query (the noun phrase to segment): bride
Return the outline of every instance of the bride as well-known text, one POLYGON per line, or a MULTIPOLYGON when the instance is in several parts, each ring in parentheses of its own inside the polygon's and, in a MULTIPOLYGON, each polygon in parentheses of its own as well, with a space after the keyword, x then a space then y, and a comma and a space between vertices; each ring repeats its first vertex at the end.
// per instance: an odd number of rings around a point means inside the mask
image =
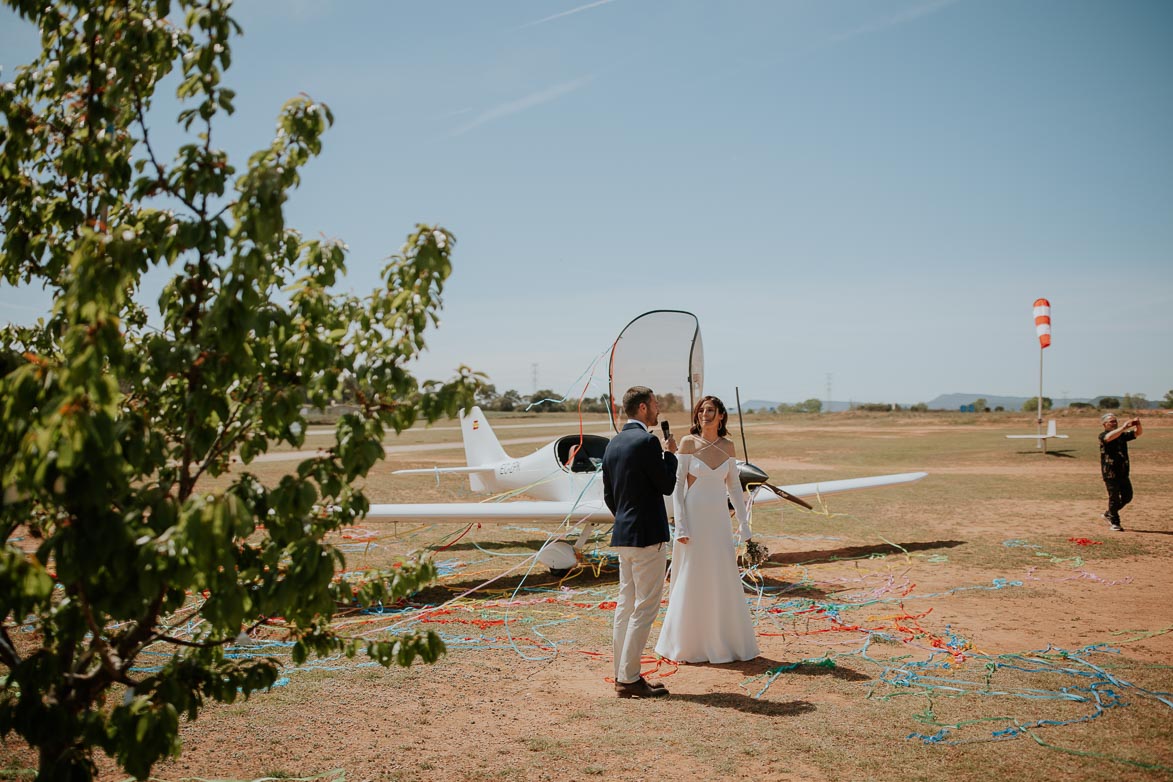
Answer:
POLYGON ((673 661, 722 663, 753 659, 760 653, 736 562, 736 550, 729 520, 727 498, 731 501, 739 524, 739 539, 748 540, 750 533, 745 498, 739 482, 733 442, 726 437, 727 411, 719 398, 706 395, 693 410, 691 433, 680 442, 676 487, 673 496, 676 531, 672 554, 671 589, 667 613, 654 651, 673 661))

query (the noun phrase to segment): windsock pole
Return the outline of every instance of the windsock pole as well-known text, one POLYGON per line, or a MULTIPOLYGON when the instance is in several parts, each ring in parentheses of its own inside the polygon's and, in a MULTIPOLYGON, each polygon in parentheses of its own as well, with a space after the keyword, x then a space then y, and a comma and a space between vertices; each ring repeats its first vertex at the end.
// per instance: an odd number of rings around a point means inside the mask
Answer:
POLYGON ((1043 418, 1042 413, 1043 407, 1042 402, 1043 364, 1043 348, 1040 346, 1039 379, 1039 391, 1037 399, 1037 429, 1039 437, 1037 440, 1037 447, 1042 449, 1045 456, 1046 453, 1046 440, 1042 437, 1043 433, 1043 418))
POLYGON ((1051 344, 1051 329, 1050 302, 1044 298, 1039 298, 1034 302, 1033 309, 1036 331, 1040 346, 1039 385, 1039 390, 1037 398, 1037 448, 1041 448, 1046 454, 1046 444, 1043 435, 1043 405, 1042 400, 1043 356, 1043 350, 1051 344))

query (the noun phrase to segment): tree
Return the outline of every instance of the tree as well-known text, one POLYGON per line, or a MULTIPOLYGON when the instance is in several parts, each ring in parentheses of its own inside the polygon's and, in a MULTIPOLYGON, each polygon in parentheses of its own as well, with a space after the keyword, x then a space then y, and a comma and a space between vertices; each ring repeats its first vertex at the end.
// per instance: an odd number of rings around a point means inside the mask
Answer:
POLYGON ((1123 395, 1122 406, 1126 409, 1134 410, 1141 409, 1146 409, 1148 405, 1146 394, 1142 393, 1131 393, 1123 395))
POLYGON ((1173 388, 1172 390, 1167 391, 1162 402, 1161 403, 1161 407, 1165 409, 1173 409, 1173 388))
MULTIPOLYGON (((537 412, 563 412, 566 408, 566 403, 561 396, 554 391, 549 389, 541 389, 536 391, 530 396, 527 409, 537 412)), ((577 404, 577 400, 573 400, 570 404, 577 404)))
POLYGON ((977 398, 973 403, 976 412, 989 412, 988 401, 986 398, 977 398))
POLYGON ((364 516, 369 502, 355 485, 383 455, 383 433, 449 414, 470 398, 480 376, 464 368, 452 382, 420 384, 404 367, 423 350, 425 329, 436 321, 454 239, 441 227, 418 226, 385 268, 381 287, 363 298, 331 292, 345 270, 345 246, 339 241, 306 241, 285 225, 282 206, 333 119, 328 109, 303 95, 284 105, 273 142, 257 150, 239 176, 211 132, 232 110, 233 92, 222 84, 236 27, 223 0, 119 0, 7 1, 41 29, 43 52, 0 91, 0 209, 5 283, 40 283, 55 294, 52 315, 33 327, 0 330, 0 533, 0 737, 14 732, 39 751, 39 780, 93 777, 93 752, 101 749, 137 778, 146 778, 157 759, 178 752, 179 715, 194 719, 208 700, 227 702, 273 685, 280 667, 272 658, 235 659, 225 647, 272 617, 283 617, 297 664, 313 655, 365 652, 384 665, 436 660, 444 645, 432 632, 366 641, 344 636, 330 624, 337 607, 396 601, 434 578, 430 562, 411 562, 355 585, 335 577, 345 560, 326 535, 364 516), (306 430, 301 404, 323 408, 351 382, 357 411, 342 416, 329 452, 303 461, 275 486, 263 486, 247 469, 253 458, 277 444, 302 445, 306 430), (180 70, 178 123, 188 138, 171 158, 156 146, 146 121, 156 87, 174 69, 180 70), (145 273, 162 267, 173 273, 159 300, 156 326, 135 298, 145 273), (19 534, 36 543, 30 556, 12 542, 19 534), (35 630, 14 640, 7 630, 17 624, 35 630), (149 647, 152 667, 136 667, 149 647))
POLYGON ((810 398, 801 403, 801 408, 804 412, 816 414, 820 413, 822 409, 822 401, 816 398, 810 398))
POLYGON ((1104 410, 1114 410, 1119 409, 1121 405, 1120 400, 1114 397, 1101 397, 1097 404, 1097 408, 1104 410))
POLYGON ((685 404, 680 395, 670 392, 656 393, 656 398, 662 412, 672 412, 685 410, 685 404))
MULTIPOLYGON (((1037 412, 1039 408, 1039 397, 1033 397, 1024 402, 1021 408, 1023 412, 1037 412)), ((1042 399, 1042 410, 1051 410, 1053 405, 1052 399, 1044 396, 1042 399)))
POLYGON ((483 383, 477 391, 474 400, 476 404, 484 409, 492 409, 493 404, 499 399, 495 384, 483 383))
POLYGON ((519 393, 515 389, 510 389, 500 396, 493 409, 507 412, 515 410, 525 402, 519 393))
POLYGON ((585 396, 578 402, 572 403, 577 405, 577 411, 584 413, 607 413, 610 398, 608 394, 604 394, 597 397, 585 396))

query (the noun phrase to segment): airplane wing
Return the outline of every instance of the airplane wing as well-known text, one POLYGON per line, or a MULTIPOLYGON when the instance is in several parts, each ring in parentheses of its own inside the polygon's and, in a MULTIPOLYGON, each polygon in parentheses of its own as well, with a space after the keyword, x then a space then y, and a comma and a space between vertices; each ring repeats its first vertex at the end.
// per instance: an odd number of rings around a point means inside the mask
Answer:
POLYGON ((1045 441, 1050 438, 1067 439, 1068 435, 1057 434, 1057 427, 1055 419, 1049 420, 1046 432, 1032 435, 1007 435, 1006 439, 1032 439, 1045 441))
POLYGON ((1044 435, 1006 435, 1006 439, 1027 439, 1044 440, 1052 438, 1064 439, 1068 439, 1069 436, 1064 434, 1048 434, 1044 435))
POLYGON ((583 521, 611 523, 613 516, 603 503, 591 501, 578 502, 552 501, 517 501, 513 502, 479 502, 396 504, 372 504, 366 518, 374 520, 423 522, 502 523, 521 521, 558 523, 570 521, 576 524, 583 521))
MULTIPOLYGON (((854 490, 874 488, 913 482, 925 477, 927 472, 912 472, 857 478, 779 486, 785 492, 801 497, 814 497, 854 490)), ((755 491, 752 500, 753 506, 783 501, 782 498, 762 486, 755 491)))
POLYGON ((471 474, 492 473, 496 471, 497 465, 487 465, 485 466, 447 467, 439 467, 395 470, 391 474, 398 475, 471 474))
MULTIPOLYGON (((554 523, 570 522, 591 522, 610 523, 614 517, 601 501, 532 501, 392 504, 372 504, 366 518, 374 520, 414 522, 507 523, 522 521, 554 523)), ((780 486, 785 492, 802 497, 813 497, 848 491, 874 488, 913 482, 927 476, 925 472, 905 473, 780 486)), ((751 500, 755 506, 781 501, 778 496, 766 489, 758 489, 751 500)))

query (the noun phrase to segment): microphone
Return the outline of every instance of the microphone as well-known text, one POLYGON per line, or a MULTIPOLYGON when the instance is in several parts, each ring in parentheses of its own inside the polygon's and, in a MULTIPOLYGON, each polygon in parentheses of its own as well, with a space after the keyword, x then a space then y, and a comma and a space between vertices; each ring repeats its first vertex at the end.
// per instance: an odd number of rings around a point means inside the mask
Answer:
POLYGON ((661 420, 660 424, 663 435, 666 441, 670 436, 670 426, 668 420, 661 420))

